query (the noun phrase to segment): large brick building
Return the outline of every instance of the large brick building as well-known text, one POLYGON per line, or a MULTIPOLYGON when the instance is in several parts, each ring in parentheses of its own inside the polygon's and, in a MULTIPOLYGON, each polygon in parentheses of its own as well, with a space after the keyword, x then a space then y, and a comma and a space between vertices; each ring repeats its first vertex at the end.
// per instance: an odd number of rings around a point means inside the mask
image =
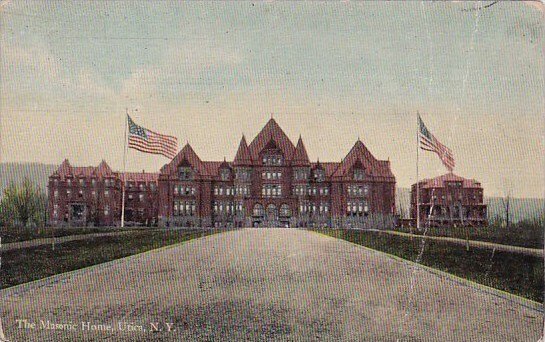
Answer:
MULTIPOLYGON (((431 179, 425 179, 419 182, 419 199, 420 210, 419 212, 421 228, 427 225, 432 226, 482 226, 487 224, 487 207, 484 203, 483 193, 483 189, 481 185, 478 181, 461 177, 452 173, 447 174, 431 179)), ((411 217, 416 218, 417 216, 416 201, 417 185, 413 184, 411 190, 411 217)))
MULTIPOLYGON (((395 178, 391 170, 389 161, 377 160, 359 139, 341 162, 310 162, 301 136, 295 146, 273 118, 248 145, 243 135, 233 161, 203 161, 189 144, 185 145, 174 159, 162 167, 159 173, 127 173, 127 221, 170 226, 205 226, 228 227, 255 226, 285 226, 298 227, 321 226, 365 226, 385 222, 393 217, 395 210, 395 178)), ((98 167, 72 168, 66 160, 50 178, 49 189, 51 222, 108 225, 116 224, 120 217, 122 174, 112 171, 104 161, 98 167)))

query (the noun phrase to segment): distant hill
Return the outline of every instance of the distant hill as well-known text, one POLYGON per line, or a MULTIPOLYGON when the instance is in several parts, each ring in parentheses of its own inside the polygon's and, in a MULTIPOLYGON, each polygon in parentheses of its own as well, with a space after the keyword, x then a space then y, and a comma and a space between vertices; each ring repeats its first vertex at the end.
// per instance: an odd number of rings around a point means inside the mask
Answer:
POLYGON ((5 188, 12 182, 18 184, 22 182, 25 178, 29 178, 31 180, 45 192, 47 188, 48 178, 58 167, 57 165, 44 164, 40 163, 0 163, 0 197, 1 197, 5 188))
MULTIPOLYGON (((527 219, 531 220, 545 215, 545 199, 533 198, 511 198, 510 205, 510 212, 513 222, 516 222, 527 219)), ((504 217, 505 215, 502 199, 501 197, 485 197, 485 202, 488 206, 488 217, 490 221, 496 217, 504 217)), ((399 213, 400 207, 404 212, 405 216, 407 216, 409 212, 410 202, 410 189, 406 188, 396 188, 396 207, 399 213)))

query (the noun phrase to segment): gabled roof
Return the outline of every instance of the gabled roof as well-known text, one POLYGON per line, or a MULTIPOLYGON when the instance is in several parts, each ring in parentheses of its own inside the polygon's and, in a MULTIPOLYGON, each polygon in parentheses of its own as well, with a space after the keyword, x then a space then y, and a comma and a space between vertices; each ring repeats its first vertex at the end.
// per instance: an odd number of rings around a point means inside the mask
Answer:
POLYGON ((112 170, 108 164, 107 165, 106 161, 102 160, 98 167, 96 168, 95 172, 98 177, 110 176, 113 174, 112 170))
POLYGON ((298 140, 297 144, 292 160, 292 165, 302 166, 306 166, 310 165, 310 163, 306 149, 302 140, 301 135, 298 140))
POLYGON ((312 169, 318 168, 318 164, 325 172, 326 177, 331 177, 338 168, 340 164, 341 163, 335 162, 319 162, 315 163, 311 163, 310 165, 312 169))
POLYGON ((424 179, 420 181, 422 188, 441 188, 446 186, 446 182, 462 182, 463 188, 482 188, 481 183, 474 179, 470 179, 464 178, 453 173, 448 173, 434 178, 428 179, 424 179))
POLYGON ((171 174, 175 172, 179 164, 180 164, 184 161, 188 162, 197 172, 201 173, 203 166, 202 162, 189 143, 187 143, 177 155, 172 159, 170 163, 167 164, 161 168, 161 173, 171 174))
POLYGON ((233 164, 236 165, 251 165, 252 161, 249 148, 246 141, 245 136, 243 135, 240 142, 237 152, 235 156, 233 164))
POLYGON ((363 167, 368 175, 373 176, 394 177, 390 167, 390 162, 376 159, 359 139, 358 140, 340 164, 334 174, 337 177, 346 176, 348 172, 354 168, 354 166, 359 167, 363 167))
POLYGON ((74 167, 70 165, 68 159, 65 159, 61 164, 53 176, 58 176, 62 181, 67 177, 86 177, 84 178, 96 177, 100 178, 113 175, 112 171, 108 164, 104 160, 96 167, 92 166, 74 167))
POLYGON ((260 132, 254 139, 249 146, 250 155, 253 160, 259 160, 259 154, 272 140, 282 152, 286 160, 291 160, 295 150, 295 147, 288 137, 276 122, 275 120, 271 118, 260 132))
POLYGON ((204 176, 217 176, 219 175, 219 171, 221 168, 226 166, 231 168, 232 164, 228 162, 224 161, 223 162, 213 161, 204 161, 202 165, 203 166, 201 170, 200 174, 204 176))

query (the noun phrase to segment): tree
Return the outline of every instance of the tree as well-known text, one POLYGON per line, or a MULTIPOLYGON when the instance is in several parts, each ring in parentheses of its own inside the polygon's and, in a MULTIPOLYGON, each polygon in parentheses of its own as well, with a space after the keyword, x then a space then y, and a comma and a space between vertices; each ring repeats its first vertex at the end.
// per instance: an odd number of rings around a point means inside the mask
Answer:
POLYGON ((44 224, 46 220, 46 204, 47 202, 45 194, 26 177, 21 184, 11 183, 5 190, 0 205, 0 219, 4 224, 19 225, 25 227, 31 223, 38 224, 44 224))

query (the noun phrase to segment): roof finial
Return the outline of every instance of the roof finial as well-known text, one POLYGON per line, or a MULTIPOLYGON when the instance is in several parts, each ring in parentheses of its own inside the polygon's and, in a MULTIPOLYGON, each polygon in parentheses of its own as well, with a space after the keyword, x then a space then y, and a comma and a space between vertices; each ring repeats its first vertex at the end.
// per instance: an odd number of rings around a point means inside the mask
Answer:
POLYGON ((274 119, 274 115, 272 111, 270 114, 270 118, 273 119, 274 119))

